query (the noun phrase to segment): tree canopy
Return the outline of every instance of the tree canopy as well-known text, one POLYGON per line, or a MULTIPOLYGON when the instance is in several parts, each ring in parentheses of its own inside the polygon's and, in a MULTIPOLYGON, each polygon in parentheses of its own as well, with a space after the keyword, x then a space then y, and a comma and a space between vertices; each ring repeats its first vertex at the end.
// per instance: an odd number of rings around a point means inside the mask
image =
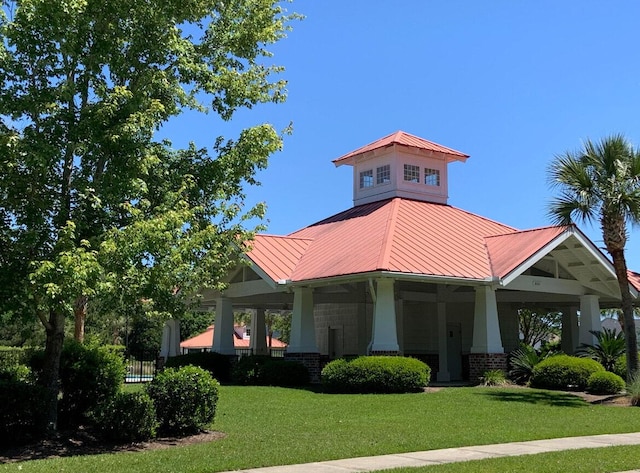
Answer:
POLYGON ((232 120, 237 110, 286 99, 285 82, 277 77, 283 68, 272 64, 268 46, 283 38, 294 15, 288 15, 276 0, 161 0, 151 1, 57 0, 18 0, 6 2, 0 16, 0 286, 3 290, 0 313, 37 315, 46 329, 47 339, 44 383, 55 393, 65 317, 83 318, 92 299, 105 296, 124 305, 142 300, 167 311, 185 295, 219 283, 253 233, 247 220, 264 215, 262 205, 245 209, 243 186, 255 183, 254 173, 267 165, 268 156, 282 147, 281 134, 266 123, 247 128, 231 139, 216 135, 212 125, 212 146, 174 149, 170 142, 156 139, 155 134, 168 120, 187 109, 214 113, 223 120, 232 120))
POLYGON ((607 252, 611 255, 621 294, 621 305, 626 343, 627 367, 627 378, 630 379, 638 371, 638 349, 625 253, 625 248, 628 236, 628 226, 640 222, 640 151, 636 150, 623 135, 611 135, 596 142, 587 139, 581 149, 574 152, 567 152, 556 157, 549 170, 550 183, 560 191, 560 195, 553 200, 549 208, 550 217, 557 223, 568 224, 575 218, 580 221, 599 222, 607 252))

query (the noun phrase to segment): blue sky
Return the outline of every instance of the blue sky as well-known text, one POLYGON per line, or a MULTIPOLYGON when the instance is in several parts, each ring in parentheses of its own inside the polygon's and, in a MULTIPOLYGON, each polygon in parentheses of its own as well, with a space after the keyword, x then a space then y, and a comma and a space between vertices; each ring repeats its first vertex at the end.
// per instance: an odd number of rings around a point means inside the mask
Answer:
MULTIPOLYGON (((556 154, 577 149, 585 138, 597 139, 613 133, 623 133, 633 144, 640 144, 640 72, 638 28, 640 1, 467 1, 403 0, 399 1, 359 0, 298 0, 285 6, 307 17, 295 23, 288 37, 273 47, 274 62, 287 68, 282 77, 288 81, 288 101, 284 104, 263 106, 239 113, 231 124, 221 124, 208 116, 184 115, 163 130, 178 146, 192 140, 200 146, 210 146, 221 133, 232 137, 239 128, 267 121, 280 130, 293 121, 294 133, 286 138, 283 151, 271 157, 268 169, 258 174, 262 186, 247 189, 248 202, 266 201, 269 234, 286 234, 352 206, 351 167, 335 168, 331 160, 400 129, 471 155, 466 163, 452 163, 449 168, 449 204, 521 229, 550 225, 546 210, 553 193, 547 182, 547 169, 556 154)), ((640 229, 632 229, 627 251, 629 267, 640 271, 640 229)), ((579 225, 598 246, 603 246, 599 228, 579 225)))

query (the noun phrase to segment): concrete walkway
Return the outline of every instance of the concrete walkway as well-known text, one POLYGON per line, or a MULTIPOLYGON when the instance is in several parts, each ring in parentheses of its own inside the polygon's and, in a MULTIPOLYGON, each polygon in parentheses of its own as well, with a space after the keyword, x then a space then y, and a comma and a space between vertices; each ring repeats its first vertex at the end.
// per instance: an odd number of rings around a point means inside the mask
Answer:
MULTIPOLYGON (((626 445, 640 445, 640 432, 624 434, 611 434, 518 442, 478 446, 473 446, 416 452, 326 461, 303 464, 257 468, 239 471, 249 473, 358 473, 404 467, 415 467, 510 456, 524 455, 575 449, 592 448, 626 445)), ((640 457, 638 463, 638 469, 623 473, 640 473, 640 457)))

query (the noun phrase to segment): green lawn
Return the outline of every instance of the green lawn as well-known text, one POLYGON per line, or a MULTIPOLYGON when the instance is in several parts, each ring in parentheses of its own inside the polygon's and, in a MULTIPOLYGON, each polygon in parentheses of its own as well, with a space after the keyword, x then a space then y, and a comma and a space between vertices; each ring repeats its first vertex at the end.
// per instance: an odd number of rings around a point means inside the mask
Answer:
MULTIPOLYGON (((217 417, 214 429, 226 433, 226 438, 211 443, 156 451, 67 458, 21 463, 22 471, 47 472, 54 471, 77 472, 95 471, 124 472, 211 472, 263 466, 451 447, 603 433, 630 432, 640 429, 640 409, 588 405, 575 396, 555 392, 515 388, 509 389, 487 388, 450 388, 434 393, 398 395, 331 395, 302 390, 279 388, 222 386, 217 417)), ((16 464, 0 466, 0 471, 16 471, 16 464)), ((640 459, 640 448, 635 448, 636 455, 640 459)))
POLYGON ((609 473, 627 471, 640 468, 640 446, 621 446, 595 449, 576 450, 484 460, 447 464, 421 468, 406 468, 387 470, 384 473, 521 473, 525 472, 546 473, 609 473))

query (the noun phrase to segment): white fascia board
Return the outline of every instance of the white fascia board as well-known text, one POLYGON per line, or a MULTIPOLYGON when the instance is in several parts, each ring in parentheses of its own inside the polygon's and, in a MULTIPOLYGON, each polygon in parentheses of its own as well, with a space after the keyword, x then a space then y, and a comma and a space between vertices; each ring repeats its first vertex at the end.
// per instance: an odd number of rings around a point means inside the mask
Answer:
POLYGON ((489 285, 497 285, 498 281, 494 278, 483 278, 481 279, 419 274, 388 271, 371 271, 369 272, 315 279, 303 280, 293 282, 287 281, 288 287, 317 287, 354 282, 365 282, 370 279, 383 278, 388 278, 397 280, 416 281, 439 284, 450 284, 470 286, 489 285))
POLYGON ((274 290, 279 286, 278 282, 274 281, 263 269, 249 257, 245 254, 241 254, 241 258, 247 262, 248 262, 250 268, 263 280, 274 290))
POLYGON ((555 237, 552 241, 533 254, 522 263, 500 280, 500 284, 505 287, 510 284, 523 273, 539 261, 545 256, 558 246, 569 238, 572 234, 572 230, 568 230, 555 237))

